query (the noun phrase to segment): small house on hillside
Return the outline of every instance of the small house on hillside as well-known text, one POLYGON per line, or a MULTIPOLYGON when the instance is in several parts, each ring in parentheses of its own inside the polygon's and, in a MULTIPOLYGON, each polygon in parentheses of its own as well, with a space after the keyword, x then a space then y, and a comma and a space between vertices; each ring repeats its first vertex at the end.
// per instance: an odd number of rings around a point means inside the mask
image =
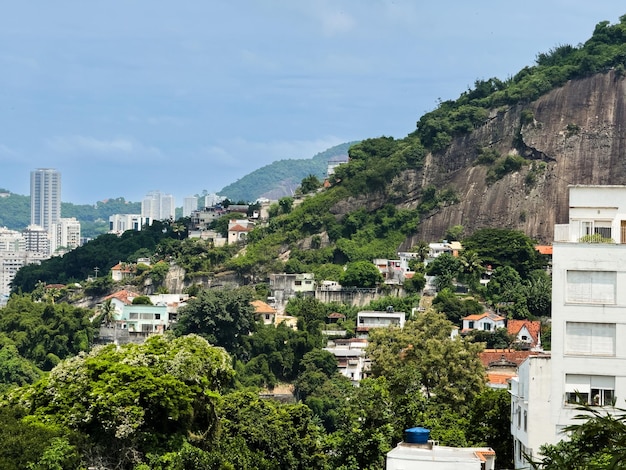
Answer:
POLYGON ((479 314, 470 315, 462 318, 463 325, 461 333, 465 333, 471 330, 494 331, 499 328, 506 328, 505 317, 496 314, 492 312, 484 312, 479 314))
POLYGON ((525 349, 540 348, 541 346, 541 334, 540 336, 541 325, 541 321, 519 320, 508 320, 507 325, 507 330, 509 334, 516 337, 516 342, 525 349))

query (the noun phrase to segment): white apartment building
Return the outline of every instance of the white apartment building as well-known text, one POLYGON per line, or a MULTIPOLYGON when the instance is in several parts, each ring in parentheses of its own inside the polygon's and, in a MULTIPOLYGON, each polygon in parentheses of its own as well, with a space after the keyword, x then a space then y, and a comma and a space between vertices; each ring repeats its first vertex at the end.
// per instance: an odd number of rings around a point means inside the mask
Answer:
POLYGON ((395 326, 403 328, 405 323, 405 312, 399 312, 389 311, 385 312, 379 311, 361 311, 357 313, 357 322, 356 329, 358 338, 367 338, 369 330, 376 328, 383 328, 395 326))
POLYGON ((46 257, 50 255, 51 251, 51 246, 50 233, 40 226, 36 225, 30 225, 22 231, 22 236, 24 240, 24 251, 35 253, 40 253, 41 255, 46 257))
POLYGON ((519 384, 528 384, 529 390, 522 395, 512 390, 513 399, 528 401, 528 413, 548 402, 549 413, 539 412, 530 416, 526 439, 520 432, 516 437, 533 456, 538 454, 537 442, 554 443, 566 437, 562 431, 565 426, 575 423, 573 417, 579 413, 575 406, 579 400, 610 413, 617 407, 624 407, 626 396, 626 342, 616 340, 626 336, 626 186, 575 185, 569 187, 569 224, 555 225, 555 240, 553 245, 552 336, 551 367, 545 368, 529 367, 527 372, 520 369, 519 384), (549 392, 535 394, 533 387, 541 387, 546 379, 550 384, 549 392))
POLYGON ((30 186, 31 208, 31 224, 40 226, 47 230, 61 218, 61 174, 54 169, 48 168, 40 168, 31 172, 30 186))
POLYGON ((109 217, 109 233, 111 233, 119 235, 123 233, 128 230, 140 231, 144 223, 141 214, 114 214, 109 217))
POLYGON ((80 223, 77 219, 72 217, 72 218, 60 218, 57 223, 52 224, 50 231, 50 253, 53 254, 58 250, 62 249, 66 252, 74 249, 80 246, 81 238, 81 228, 80 223))
POLYGON ((529 357, 518 367, 517 376, 512 378, 510 383, 511 403, 511 433, 513 437, 514 449, 514 469, 530 468, 525 456, 537 457, 539 449, 543 444, 555 442, 555 432, 549 422, 551 402, 549 398, 551 393, 551 359, 549 354, 538 353, 529 357))
POLYGON ((198 208, 198 198, 194 196, 189 196, 184 198, 183 205, 183 211, 182 213, 183 217, 190 217, 193 211, 196 211, 198 208))
POLYGON ((142 201, 141 206, 141 216, 147 225, 151 225, 154 220, 160 220, 175 219, 175 203, 173 195, 169 194, 163 194, 158 191, 153 191, 148 193, 142 201))

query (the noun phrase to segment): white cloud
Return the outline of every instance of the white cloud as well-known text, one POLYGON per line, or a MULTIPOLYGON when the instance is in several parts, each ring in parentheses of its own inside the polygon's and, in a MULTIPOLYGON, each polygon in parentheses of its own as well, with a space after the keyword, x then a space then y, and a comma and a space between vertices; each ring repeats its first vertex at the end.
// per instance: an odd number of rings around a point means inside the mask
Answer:
POLYGON ((98 158, 100 157, 105 158, 127 159, 133 157, 140 159, 159 159, 163 157, 162 153, 158 148, 145 145, 133 139, 123 138, 116 138, 108 140, 98 139, 88 136, 75 135, 71 136, 57 136, 47 141, 46 146, 51 150, 62 155, 83 155, 98 158))

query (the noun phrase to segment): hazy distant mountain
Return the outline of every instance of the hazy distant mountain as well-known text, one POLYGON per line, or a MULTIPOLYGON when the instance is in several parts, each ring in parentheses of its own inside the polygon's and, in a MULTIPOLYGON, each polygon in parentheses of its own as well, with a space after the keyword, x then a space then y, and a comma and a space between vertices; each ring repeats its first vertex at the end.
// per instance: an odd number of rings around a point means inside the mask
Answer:
POLYGON ((348 148, 358 142, 349 142, 335 146, 308 159, 291 159, 279 160, 254 171, 222 189, 219 194, 227 197, 232 201, 246 201, 251 202, 261 197, 275 200, 292 194, 299 185, 303 178, 313 174, 321 180, 325 178, 329 161, 347 157, 348 148))

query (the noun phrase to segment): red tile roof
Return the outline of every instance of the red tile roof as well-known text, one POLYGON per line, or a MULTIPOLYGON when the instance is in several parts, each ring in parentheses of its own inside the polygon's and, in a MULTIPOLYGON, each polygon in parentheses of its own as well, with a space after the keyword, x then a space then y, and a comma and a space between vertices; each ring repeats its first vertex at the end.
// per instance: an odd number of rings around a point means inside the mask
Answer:
POLYGON ((255 300, 251 302, 251 304, 255 309, 255 314, 274 314, 276 313, 276 309, 275 309, 266 303, 260 300, 255 300))
POLYGON ((529 350, 523 350, 523 351, 508 349, 487 349, 479 354, 479 357, 484 366, 488 368, 490 364, 504 359, 509 362, 514 363, 518 366, 529 356, 536 353, 529 350))
POLYGON ((540 321, 520 320, 509 320, 507 323, 507 329, 508 333, 516 336, 524 326, 526 328, 531 336, 532 336, 534 344, 538 342, 541 326, 540 321))
POLYGON ((253 229, 251 228, 243 227, 242 225, 238 224, 233 226, 228 229, 229 231, 246 232, 250 231, 253 229))
POLYGON ((129 299, 138 295, 136 294, 128 291, 124 289, 114 293, 104 298, 104 300, 107 300, 115 298, 115 299, 119 300, 125 304, 128 305, 132 304, 132 301, 129 299))

